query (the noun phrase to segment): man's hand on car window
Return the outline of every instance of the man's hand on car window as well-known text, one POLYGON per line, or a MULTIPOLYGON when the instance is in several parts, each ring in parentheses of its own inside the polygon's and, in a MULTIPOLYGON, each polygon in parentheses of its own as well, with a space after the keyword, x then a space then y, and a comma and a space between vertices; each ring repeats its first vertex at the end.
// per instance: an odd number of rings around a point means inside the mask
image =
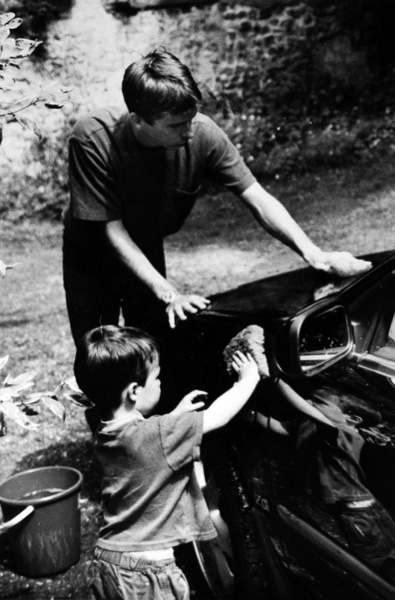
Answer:
POLYGON ((370 270, 372 266, 371 262, 355 258, 350 252, 344 251, 337 251, 333 252, 321 252, 315 259, 310 261, 311 266, 319 270, 322 270, 339 277, 349 277, 358 275, 370 270))

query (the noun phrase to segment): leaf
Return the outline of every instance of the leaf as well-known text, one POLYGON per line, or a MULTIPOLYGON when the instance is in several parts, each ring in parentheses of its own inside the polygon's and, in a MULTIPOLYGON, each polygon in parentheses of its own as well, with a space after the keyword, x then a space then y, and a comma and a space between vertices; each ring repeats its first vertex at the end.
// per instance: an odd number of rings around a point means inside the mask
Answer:
POLYGON ((3 411, 1 409, 0 411, 0 436, 5 436, 7 433, 7 428, 5 420, 3 411))
POLYGON ((81 389, 80 389, 74 376, 71 376, 64 381, 64 384, 70 389, 75 392, 83 394, 81 393, 83 393, 81 389))
POLYGON ((9 355, 6 355, 0 358, 0 370, 6 365, 9 359, 9 355))
POLYGON ((15 113, 20 111, 36 103, 38 99, 37 96, 24 96, 19 94, 12 97, 8 96, 4 102, 0 95, 0 107, 2 111, 5 111, 5 114, 14 115, 15 117, 15 113))
POLYGON ((1 48, 1 55, 2 59, 8 59, 17 56, 16 41, 14 38, 8 37, 4 42, 1 48))
POLYGON ((26 390, 34 385, 33 379, 37 373, 32 372, 28 372, 13 378, 8 375, 4 383, 7 386, 4 389, 8 390, 13 396, 18 396, 20 392, 26 390))
POLYGON ((42 399, 43 395, 47 395, 46 393, 40 392, 34 392, 29 394, 28 394, 27 398, 24 400, 24 404, 28 405, 33 404, 38 402, 42 399))
POLYGON ((43 404, 56 416, 60 418, 64 421, 65 421, 66 416, 66 412, 64 407, 62 403, 52 397, 48 396, 43 396, 42 399, 43 404))
POLYGON ((31 381, 25 381, 20 383, 11 385, 7 384, 7 385, 14 395, 18 395, 19 393, 20 392, 25 390, 33 386, 35 382, 31 381))
POLYGON ((44 103, 47 108, 52 109, 58 109, 62 108, 64 104, 60 102, 54 101, 47 101, 44 103))
POLYGON ((35 384, 31 381, 27 381, 20 384, 14 385, 7 385, 6 389, 11 393, 13 397, 15 397, 19 396, 19 393, 33 386, 35 384))
MULTIPOLYGON (((0 44, 2 44, 8 37, 10 33, 10 31, 8 27, 2 26, 0 24, 0 44)), ((1 51, 0 54, 1 56, 1 51)))
POLYGON ((15 13, 11 12, 6 13, 0 14, 0 26, 3 26, 10 22, 10 21, 16 17, 15 13))
MULTIPOLYGON (((1 113, 0 112, 0 117, 6 117, 6 122, 9 123, 15 121, 15 115, 11 112, 5 112, 1 113)), ((0 104, 1 106, 1 102, 0 104)))
POLYGON ((12 20, 7 23, 8 28, 11 29, 15 29, 21 25, 23 21, 23 19, 21 18, 13 18, 12 20))
POLYGON ((20 409, 11 402, 6 402, 2 404, 2 410, 4 414, 15 422, 20 426, 27 429, 38 429, 38 426, 29 420, 20 409))
POLYGON ((86 408, 92 408, 95 404, 89 400, 84 394, 65 394, 63 398, 68 401, 73 402, 71 403, 75 404, 81 408, 81 407, 86 408))
POLYGON ((30 129, 30 123, 32 123, 33 122, 29 119, 25 117, 22 117, 16 116, 16 121, 21 125, 23 129, 30 129))
POLYGON ((22 406, 21 411, 22 409, 23 413, 29 416, 36 416, 40 414, 40 412, 39 410, 28 405, 24 402, 21 406, 22 406))
POLYGON ((69 88, 59 85, 55 83, 51 83, 42 88, 39 99, 44 102, 47 108, 57 109, 62 108, 64 103, 63 98, 64 94, 68 93, 74 88, 69 88))
POLYGON ((13 77, 8 74, 0 73, 0 89, 5 90, 7 91, 12 89, 14 86, 16 81, 13 77))
POLYGON ((41 141, 42 138, 42 133, 37 124, 33 121, 32 120, 25 117, 16 116, 15 119, 24 129, 28 129, 34 132, 41 141))
POLYGON ((31 40, 23 38, 19 38, 15 40, 15 49, 17 53, 14 57, 25 57, 31 54, 42 42, 40 41, 31 40))
POLYGON ((17 386, 24 385, 29 382, 31 382, 33 378, 34 379, 37 374, 35 371, 30 371, 23 373, 13 378, 8 378, 7 385, 12 386, 17 386))
POLYGON ((8 388, 0 388, 0 402, 8 401, 12 400, 14 395, 10 389, 8 388))
POLYGON ((72 86, 60 86, 60 90, 63 94, 70 93, 75 88, 72 86))

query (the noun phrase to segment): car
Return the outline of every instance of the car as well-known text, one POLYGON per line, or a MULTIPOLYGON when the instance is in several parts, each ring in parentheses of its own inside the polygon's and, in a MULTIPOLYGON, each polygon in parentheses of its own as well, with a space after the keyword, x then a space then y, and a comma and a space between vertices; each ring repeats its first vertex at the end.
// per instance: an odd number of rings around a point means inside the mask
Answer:
POLYGON ((223 351, 231 339, 246 328, 256 326, 264 332, 264 349, 271 376, 262 379, 245 409, 225 428, 205 436, 201 459, 196 471, 218 533, 217 541, 193 543, 193 552, 207 587, 207 597, 242 600, 336 599, 389 600, 395 598, 395 349, 395 251, 386 251, 364 256, 374 267, 359 277, 340 279, 308 267, 276 275, 243 285, 212 297, 210 307, 176 327, 169 341, 172 363, 178 367, 172 381, 180 395, 194 388, 208 391, 208 403, 232 384, 232 376, 225 367, 223 351))

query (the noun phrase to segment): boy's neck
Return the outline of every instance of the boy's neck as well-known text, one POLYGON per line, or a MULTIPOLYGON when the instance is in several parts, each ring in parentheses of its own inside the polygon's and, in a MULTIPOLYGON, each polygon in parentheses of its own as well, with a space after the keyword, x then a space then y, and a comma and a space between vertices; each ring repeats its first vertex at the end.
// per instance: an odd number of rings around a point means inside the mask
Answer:
POLYGON ((111 417, 110 417, 112 421, 126 421, 144 418, 141 412, 138 411, 135 407, 135 405, 129 405, 121 404, 118 408, 113 411, 111 417))
POLYGON ((109 433, 114 430, 116 430, 125 425, 134 421, 140 421, 144 420, 144 416, 137 410, 135 409, 127 411, 119 409, 108 415, 108 417, 103 419, 102 423, 106 432, 109 433))

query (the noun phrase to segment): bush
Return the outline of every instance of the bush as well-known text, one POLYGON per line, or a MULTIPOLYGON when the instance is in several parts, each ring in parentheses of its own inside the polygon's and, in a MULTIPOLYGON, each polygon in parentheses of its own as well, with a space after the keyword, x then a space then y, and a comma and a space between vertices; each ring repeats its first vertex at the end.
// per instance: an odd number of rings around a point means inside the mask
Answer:
POLYGON ((32 37, 38 36, 44 39, 49 24, 53 21, 58 19, 70 10, 75 0, 0 0, 0 13, 5 12, 13 12, 23 19, 23 23, 21 26, 21 32, 25 35, 32 37))
POLYGON ((60 220, 68 200, 67 147, 67 140, 73 121, 65 123, 59 132, 53 137, 45 136, 33 141, 29 155, 24 161, 20 175, 11 174, 2 176, 2 190, 7 201, 6 206, 2 204, 0 211, 0 217, 13 221, 19 221, 25 218, 60 220))
POLYGON ((380 115, 360 115, 358 110, 341 112, 318 117, 312 117, 301 120, 297 118, 287 118, 249 114, 235 115, 225 118, 221 115, 217 115, 216 119, 234 142, 243 156, 246 162, 257 177, 277 178, 292 173, 302 173, 318 168, 330 168, 355 164, 362 161, 370 161, 379 156, 395 155, 395 115, 391 109, 387 109, 380 115))

